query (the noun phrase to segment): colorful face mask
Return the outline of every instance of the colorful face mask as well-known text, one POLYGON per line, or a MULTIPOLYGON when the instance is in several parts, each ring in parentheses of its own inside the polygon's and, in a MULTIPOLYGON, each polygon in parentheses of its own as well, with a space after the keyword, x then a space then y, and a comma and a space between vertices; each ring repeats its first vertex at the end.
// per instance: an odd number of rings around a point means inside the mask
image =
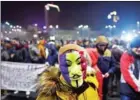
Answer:
POLYGON ((63 76, 67 83, 73 87, 78 88, 76 87, 80 87, 83 83, 83 81, 86 77, 86 75, 87 61, 84 55, 84 52, 82 51, 78 52, 80 51, 69 51, 71 52, 67 52, 63 54, 62 54, 59 56, 60 70, 63 76))

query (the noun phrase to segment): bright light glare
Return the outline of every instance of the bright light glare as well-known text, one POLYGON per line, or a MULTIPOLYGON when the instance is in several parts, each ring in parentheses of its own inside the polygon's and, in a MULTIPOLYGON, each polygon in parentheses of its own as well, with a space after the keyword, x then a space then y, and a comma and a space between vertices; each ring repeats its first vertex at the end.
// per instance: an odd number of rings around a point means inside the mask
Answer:
POLYGON ((84 25, 80 25, 79 27, 78 25, 78 28, 82 28, 83 26, 84 25))
POLYGON ((88 25, 85 25, 84 28, 87 29, 88 29, 88 25))
POLYGON ((10 23, 9 22, 5 22, 6 25, 10 25, 10 23))
POLYGON ((111 29, 113 28, 111 25, 107 26, 111 29))
POLYGON ((10 24, 10 28, 13 28, 12 24, 11 26, 10 24))
POLYGON ((45 5, 45 9, 48 10, 50 10, 50 7, 47 5, 45 5))
POLYGON ((112 18, 110 14, 106 17, 109 19, 111 19, 112 18))
POLYGON ((134 34, 136 31, 137 30, 133 30, 134 34))
POLYGON ((18 28, 19 28, 19 25, 15 26, 18 28))
POLYGON ((117 13, 116 11, 115 11, 113 11, 113 15, 115 15, 116 17, 117 13))
POLYGON ((51 26, 50 24, 49 28, 53 28, 52 24, 51 26))
POLYGON ((140 23, 138 20, 137 22, 138 26, 140 23))
POLYGON ((108 28, 108 26, 105 26, 105 28, 108 28))
POLYGON ((36 34, 34 34, 33 37, 36 38, 39 36, 36 34))
POLYGON ((55 40, 55 36, 50 36, 50 40, 55 40))
POLYGON ((38 24, 34 24, 34 26, 38 26, 38 24))
POLYGON ((43 25, 43 29, 46 29, 48 27, 44 26, 43 25))
POLYGON ((125 34, 126 33, 123 29, 122 33, 125 34))
POLYGON ((135 37, 131 34, 127 34, 125 37, 127 37, 124 39, 128 42, 129 42, 135 37))
POLYGON ((59 27, 59 25, 56 25, 57 30, 59 27))
POLYGON ((113 28, 116 28, 116 25, 113 25, 113 28))

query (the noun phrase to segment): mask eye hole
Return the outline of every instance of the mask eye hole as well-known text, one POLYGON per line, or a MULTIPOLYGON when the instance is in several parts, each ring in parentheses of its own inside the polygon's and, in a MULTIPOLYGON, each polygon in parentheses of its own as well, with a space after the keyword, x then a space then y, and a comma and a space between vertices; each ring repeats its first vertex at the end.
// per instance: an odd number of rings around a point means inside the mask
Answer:
POLYGON ((71 66, 72 62, 68 60, 66 60, 66 62, 67 66, 71 66))
POLYGON ((81 63, 81 58, 79 57, 76 61, 79 66, 81 63))

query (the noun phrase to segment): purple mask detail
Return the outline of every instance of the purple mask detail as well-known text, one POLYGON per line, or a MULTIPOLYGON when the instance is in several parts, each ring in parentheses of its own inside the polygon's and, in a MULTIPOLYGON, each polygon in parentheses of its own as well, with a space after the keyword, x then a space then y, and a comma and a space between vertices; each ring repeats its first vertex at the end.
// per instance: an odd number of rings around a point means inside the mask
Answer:
POLYGON ((66 61, 66 54, 63 54, 59 56, 59 62, 60 60, 59 67, 60 65, 60 70, 65 80, 69 83, 70 83, 69 72, 68 71, 68 67, 66 61))

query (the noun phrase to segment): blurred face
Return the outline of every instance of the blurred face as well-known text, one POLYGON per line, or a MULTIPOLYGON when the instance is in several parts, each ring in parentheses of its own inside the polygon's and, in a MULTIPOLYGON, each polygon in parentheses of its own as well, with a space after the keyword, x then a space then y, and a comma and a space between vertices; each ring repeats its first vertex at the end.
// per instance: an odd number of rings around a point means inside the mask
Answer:
POLYGON ((104 43, 99 43, 98 45, 97 43, 97 48, 101 51, 105 51, 105 49, 106 49, 108 44, 104 43))
POLYGON ((62 74, 62 75, 68 84, 75 88, 80 87, 83 83, 84 78, 85 80, 86 75, 87 61, 85 57, 84 56, 83 52, 73 51, 69 52, 68 52, 64 54, 60 55, 59 60, 60 58, 60 70, 62 74))
POLYGON ((13 45, 19 45, 19 41, 15 40, 13 40, 11 41, 13 45))
POLYGON ((132 48, 132 50, 136 55, 140 55, 140 47, 136 48, 132 48))

